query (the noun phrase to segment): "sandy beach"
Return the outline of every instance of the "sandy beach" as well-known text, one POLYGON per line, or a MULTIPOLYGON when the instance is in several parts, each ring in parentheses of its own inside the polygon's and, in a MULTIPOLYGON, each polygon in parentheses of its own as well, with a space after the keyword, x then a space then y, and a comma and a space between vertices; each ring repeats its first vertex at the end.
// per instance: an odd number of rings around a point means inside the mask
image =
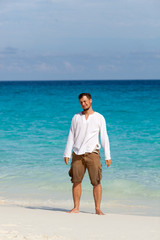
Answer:
POLYGON ((0 240, 51 240, 55 239, 78 240, 160 240, 160 192, 159 185, 160 181, 159 160, 160 153, 159 136, 159 93, 160 81, 145 80, 141 81, 129 80, 101 81, 97 80, 83 81, 30 81, 0 82, 0 120, 1 124, 0 135, 0 234, 0 240), (78 98, 79 93, 88 91, 92 93, 94 110, 103 115, 106 120, 107 131, 110 140, 112 164, 108 169, 105 163, 105 153, 101 145, 100 153, 102 166, 102 201, 101 208, 105 215, 101 216, 95 215, 94 210, 93 188, 87 170, 82 183, 82 193, 79 214, 70 214, 65 212, 73 207, 72 186, 68 173, 72 165, 66 165, 63 158, 68 135, 73 115, 82 111, 78 98))
POLYGON ((43 240, 65 240, 77 240, 84 239, 103 240, 101 239, 118 240, 122 239, 131 240, 148 240, 160 240, 160 217, 143 216, 125 215, 111 214, 107 214, 107 213, 103 216, 96 215, 92 212, 81 212, 77 214, 72 214, 66 213, 66 209, 43 208, 41 209, 35 208, 1 205, 0 208, 0 240, 43 240))

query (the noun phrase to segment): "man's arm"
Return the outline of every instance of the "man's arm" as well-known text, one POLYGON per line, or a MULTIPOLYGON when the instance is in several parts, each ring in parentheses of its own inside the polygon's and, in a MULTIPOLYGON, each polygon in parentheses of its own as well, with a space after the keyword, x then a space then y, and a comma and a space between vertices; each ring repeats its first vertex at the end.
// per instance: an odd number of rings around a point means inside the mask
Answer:
POLYGON ((74 143, 74 127, 73 118, 72 121, 68 137, 66 147, 64 153, 64 160, 67 165, 68 165, 68 162, 70 162, 71 154, 74 143))
POLYGON ((111 160, 110 151, 110 147, 109 140, 107 132, 106 123, 104 117, 102 116, 101 120, 100 133, 101 139, 101 143, 105 153, 105 163, 107 166, 108 168, 111 164, 111 160))
POLYGON ((107 160, 105 160, 105 166, 106 164, 108 168, 111 164, 111 159, 107 160))
POLYGON ((65 162, 67 166, 70 161, 70 158, 66 157, 64 157, 64 160, 65 162))

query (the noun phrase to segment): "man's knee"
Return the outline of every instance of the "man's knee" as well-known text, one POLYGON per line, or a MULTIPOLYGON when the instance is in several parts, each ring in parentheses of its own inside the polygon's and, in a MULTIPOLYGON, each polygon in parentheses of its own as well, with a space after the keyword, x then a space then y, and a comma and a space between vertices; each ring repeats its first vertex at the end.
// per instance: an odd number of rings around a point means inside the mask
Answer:
POLYGON ((100 165, 97 169, 93 170, 95 171, 91 173, 91 170, 90 173, 90 180, 92 185, 95 186, 96 186, 101 183, 102 175, 102 166, 100 165))
POLYGON ((91 183, 93 187, 95 187, 99 185, 100 184, 100 180, 96 181, 98 180, 93 181, 95 180, 91 180, 91 183))
POLYGON ((75 182, 77 183, 73 183, 73 187, 76 187, 81 186, 81 182, 75 182))

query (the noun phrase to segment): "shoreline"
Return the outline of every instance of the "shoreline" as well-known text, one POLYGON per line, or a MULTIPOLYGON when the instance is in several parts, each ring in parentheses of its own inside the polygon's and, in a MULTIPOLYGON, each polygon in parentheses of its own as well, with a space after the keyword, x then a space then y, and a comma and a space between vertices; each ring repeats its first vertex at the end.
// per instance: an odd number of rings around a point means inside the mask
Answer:
POLYGON ((144 239, 147 240, 158 240, 160 237, 160 230, 159 226, 160 222, 160 217, 142 216, 131 215, 113 214, 105 214, 104 216, 100 216, 92 213, 82 212, 76 214, 72 214, 66 213, 66 209, 43 209, 22 207, 14 206, 0 205, 0 239, 4 239, 7 240, 11 239, 24 240, 59 240, 57 239, 68 240, 93 239, 102 240, 111 239, 116 240, 118 239, 135 240, 135 239, 140 240, 144 239))
MULTIPOLYGON (((140 201, 132 199, 132 201, 128 199, 129 200, 125 200, 119 199, 120 200, 111 199, 105 200, 107 201, 102 200, 101 207, 102 212, 109 214, 126 215, 141 216, 160 217, 160 213, 159 202, 156 200, 140 201)), ((40 199, 34 198, 20 198, 16 199, 12 198, 0 198, 0 206, 17 207, 25 208, 44 209, 48 210, 57 209, 64 209, 69 210, 73 208, 73 203, 72 196, 69 197, 71 198, 64 199, 66 198, 56 199, 38 198, 40 199)), ((94 199, 90 198, 91 199, 87 199, 82 196, 81 201, 80 208, 80 212, 83 212, 94 213, 94 199)))

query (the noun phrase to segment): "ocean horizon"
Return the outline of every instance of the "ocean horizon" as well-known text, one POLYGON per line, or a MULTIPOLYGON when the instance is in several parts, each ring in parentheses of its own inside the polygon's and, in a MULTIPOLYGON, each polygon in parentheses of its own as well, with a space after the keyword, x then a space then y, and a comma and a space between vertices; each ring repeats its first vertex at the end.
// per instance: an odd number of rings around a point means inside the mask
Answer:
MULTIPOLYGON (((63 155, 67 139, 72 118, 74 114, 82 111, 81 107, 78 100, 78 95, 82 92, 87 92, 91 93, 93 100, 93 110, 100 113, 106 118, 107 130, 110 142, 112 163, 108 169, 105 165, 103 148, 100 149, 103 175, 102 180, 103 195, 102 200, 102 209, 107 212, 113 213, 160 216, 160 139, 160 80, 101 80, 41 81, 36 81, 0 81, 0 204, 17 205, 31 207, 45 207, 69 209, 73 206, 72 197, 72 185, 68 176, 69 166, 65 165, 63 155)), ((94 202, 92 192, 92 187, 89 180, 87 171, 82 186, 81 209, 87 211, 94 211, 94 202)))

